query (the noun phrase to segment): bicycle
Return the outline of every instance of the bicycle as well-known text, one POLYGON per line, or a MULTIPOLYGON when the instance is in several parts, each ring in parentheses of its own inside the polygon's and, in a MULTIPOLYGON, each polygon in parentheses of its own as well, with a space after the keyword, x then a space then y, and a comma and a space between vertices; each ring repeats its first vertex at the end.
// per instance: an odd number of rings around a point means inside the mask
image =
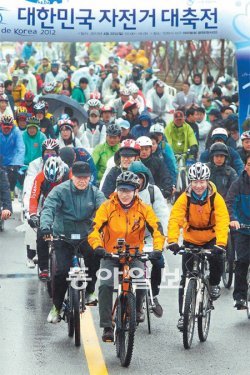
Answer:
POLYGON ((234 257, 235 259, 233 244, 232 235, 229 231, 228 240, 226 251, 226 254, 224 258, 223 259, 223 269, 222 280, 225 288, 230 289, 232 284, 234 271, 234 257))
POLYGON ((200 247, 181 247, 179 253, 180 255, 187 254, 192 254, 193 262, 192 270, 187 272, 185 283, 183 306, 183 344, 185 349, 190 349, 191 347, 194 333, 195 323, 197 319, 198 329, 198 334, 200 342, 206 342, 208 335, 210 326, 211 312, 214 309, 213 302, 210 292, 210 288, 208 276, 206 272, 208 269, 208 259, 215 251, 212 249, 207 249, 200 247))
POLYGON ((72 266, 69 271, 67 280, 68 284, 67 292, 63 303, 62 310, 60 317, 60 320, 64 320, 68 327, 68 336, 72 338, 75 336, 75 346, 78 347, 81 345, 80 320, 80 316, 86 310, 85 303, 85 299, 86 281, 89 281, 85 272, 85 268, 81 261, 83 257, 79 250, 81 245, 87 238, 76 238, 72 235, 73 238, 69 239, 64 236, 58 236, 52 240, 61 240, 72 246, 72 266))
POLYGON ((47 290, 49 295, 53 300, 54 294, 55 283, 56 265, 56 257, 55 252, 54 245, 53 241, 48 241, 49 260, 48 273, 47 286, 47 290))
MULTIPOLYGON (((249 320, 250 318, 250 264, 248 268, 247 279, 247 283, 248 287, 247 292, 247 307, 246 312, 247 310, 247 316, 249 320)), ((250 229, 250 225, 244 224, 242 224, 244 223, 240 224, 240 228, 243 229, 250 229)))
POLYGON ((177 162, 178 167, 178 171, 176 185, 176 190, 171 202, 173 204, 178 197, 184 192, 187 187, 189 183, 188 179, 187 170, 195 161, 193 158, 187 158, 189 154, 190 153, 186 152, 184 153, 175 153, 175 157, 177 162))
MULTIPOLYGON (((118 259, 121 266, 122 275, 119 279, 119 283, 117 292, 117 296, 112 311, 112 320, 115 326, 114 333, 117 357, 120 358, 121 365, 125 368, 129 366, 132 358, 134 345, 134 338, 137 325, 136 322, 136 284, 134 283, 130 273, 131 265, 132 261, 136 259, 143 261, 149 260, 149 254, 144 254, 139 252, 139 247, 130 247, 129 244, 126 244, 124 239, 118 239, 116 248, 117 253, 106 254, 105 258, 114 258, 118 259), (132 254, 130 250, 134 251, 132 254)), ((141 280, 140 281, 140 285, 142 285, 141 280)), ((145 289, 145 284, 143 286, 145 289)))

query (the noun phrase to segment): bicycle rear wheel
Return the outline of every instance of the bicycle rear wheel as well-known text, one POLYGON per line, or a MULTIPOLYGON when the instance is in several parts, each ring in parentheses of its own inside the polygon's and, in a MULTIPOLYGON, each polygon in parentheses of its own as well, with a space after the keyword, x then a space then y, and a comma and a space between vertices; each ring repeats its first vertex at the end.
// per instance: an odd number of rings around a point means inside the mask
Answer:
POLYGON ((195 317, 196 295, 196 280, 192 279, 191 279, 188 284, 187 290, 185 298, 184 310, 183 319, 183 344, 185 349, 189 349, 191 347, 193 338, 195 323, 195 317))
POLYGON ((207 339, 209 331, 210 325, 211 316, 212 302, 206 285, 205 284, 204 288, 202 302, 200 308, 198 319, 198 335, 201 342, 205 342, 207 339))
POLYGON ((145 300, 146 310, 147 322, 148 330, 148 334, 151 334, 151 320, 150 303, 150 297, 147 291, 146 293, 145 300))
POLYGON ((247 299, 247 315, 249 320, 250 318, 250 270, 249 268, 248 273, 247 280, 248 284, 247 299))
POLYGON ((53 299, 55 286, 55 282, 56 264, 56 258, 55 251, 52 251, 52 252, 49 259, 49 278, 47 281, 47 288, 49 296, 53 299))
POLYGON ((180 173, 181 189, 181 193, 184 192, 187 186, 186 181, 186 174, 185 170, 181 170, 180 173))
MULTIPOLYGON (((74 318, 73 313, 72 298, 70 297, 69 299, 68 297, 65 303, 66 303, 66 313, 68 328, 68 336, 72 338, 74 335, 74 318), (71 306, 70 303, 70 299, 71 301, 71 306)), ((68 290, 68 293, 70 293, 70 290, 68 290)))
POLYGON ((128 367, 131 361, 133 352, 134 342, 134 338, 136 327, 136 299, 134 293, 129 293, 126 295, 124 295, 119 298, 118 306, 120 303, 121 313, 121 320, 118 325, 120 327, 118 331, 119 339, 118 337, 119 343, 119 354, 121 365, 124 367, 128 367))
POLYGON ((234 263, 232 259, 233 250, 232 245, 231 237, 229 234, 228 240, 226 256, 224 257, 223 264, 223 271, 222 278, 224 286, 228 289, 231 287, 233 278, 233 273, 234 263))
POLYGON ((80 291, 71 287, 72 304, 73 308, 73 318, 74 322, 75 340, 75 346, 79 347, 81 343, 80 338, 80 291))

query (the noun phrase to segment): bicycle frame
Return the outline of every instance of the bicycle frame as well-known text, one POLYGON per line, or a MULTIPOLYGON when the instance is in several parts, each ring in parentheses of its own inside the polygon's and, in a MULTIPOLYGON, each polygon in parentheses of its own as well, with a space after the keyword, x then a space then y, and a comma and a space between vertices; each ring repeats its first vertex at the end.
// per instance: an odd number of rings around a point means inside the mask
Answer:
POLYGON ((175 156, 178 166, 178 172, 176 186, 176 191, 179 193, 183 192, 187 186, 188 184, 188 180, 186 170, 186 159, 187 153, 183 153, 181 154, 175 154, 175 156), (181 176, 184 175, 185 175, 185 186, 184 186, 181 176))

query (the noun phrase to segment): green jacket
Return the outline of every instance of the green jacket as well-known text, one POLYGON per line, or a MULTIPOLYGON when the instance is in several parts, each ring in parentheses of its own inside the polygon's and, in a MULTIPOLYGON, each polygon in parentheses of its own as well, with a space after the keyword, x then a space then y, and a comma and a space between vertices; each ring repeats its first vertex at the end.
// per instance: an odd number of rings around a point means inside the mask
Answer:
POLYGON ((86 97, 84 91, 78 86, 76 86, 73 90, 71 95, 72 99, 75 99, 78 103, 83 104, 87 103, 86 102, 86 97))
POLYGON ((92 157, 96 166, 98 174, 97 180, 100 182, 105 171, 107 166, 107 162, 115 153, 120 147, 120 143, 114 146, 109 146, 106 141, 104 144, 97 145, 94 149, 92 155, 92 157))
POLYGON ((24 164, 27 165, 34 160, 42 156, 42 145, 43 141, 47 139, 47 138, 39 129, 37 133, 34 137, 31 137, 28 133, 26 129, 22 134, 23 136, 23 140, 25 145, 25 149, 24 164))
POLYGON ((68 180, 53 188, 53 189, 48 195, 46 199, 41 213, 40 224, 41 230, 51 230, 53 227, 53 234, 56 235, 64 234, 66 237, 71 238, 71 234, 80 234, 81 238, 86 236, 91 229, 92 221, 96 211, 105 200, 104 194, 94 186, 90 184, 86 190, 78 190, 73 184, 72 180, 68 180))
POLYGON ((169 144, 172 148, 175 154, 176 153, 185 153, 191 146, 195 145, 199 146, 193 130, 190 125, 185 122, 184 122, 183 126, 178 128, 174 123, 172 120, 166 127, 165 130, 165 135, 169 144))

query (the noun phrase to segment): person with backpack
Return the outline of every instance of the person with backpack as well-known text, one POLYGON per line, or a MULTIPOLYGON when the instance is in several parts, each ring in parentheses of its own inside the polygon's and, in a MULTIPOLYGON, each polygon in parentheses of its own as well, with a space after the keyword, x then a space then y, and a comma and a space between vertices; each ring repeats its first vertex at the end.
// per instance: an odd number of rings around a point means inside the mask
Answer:
MULTIPOLYGON (((172 209, 168 225, 168 248, 176 254, 181 250, 178 242, 180 234, 180 229, 183 229, 183 245, 187 247, 191 245, 204 247, 209 249, 214 248, 215 254, 209 259, 210 271, 209 279, 211 296, 215 301, 220 295, 220 289, 219 285, 223 269, 223 262, 221 253, 227 244, 228 236, 229 216, 225 202, 222 196, 218 193, 214 184, 209 181, 210 177, 210 169, 206 164, 198 162, 189 167, 188 176, 190 183, 185 192, 182 193, 175 203, 172 209)), ((184 254, 182 257, 182 273, 179 291, 179 310, 180 316, 177 327, 181 332, 183 329, 183 319, 182 310, 186 273, 192 270, 193 259, 192 254, 184 254)))

